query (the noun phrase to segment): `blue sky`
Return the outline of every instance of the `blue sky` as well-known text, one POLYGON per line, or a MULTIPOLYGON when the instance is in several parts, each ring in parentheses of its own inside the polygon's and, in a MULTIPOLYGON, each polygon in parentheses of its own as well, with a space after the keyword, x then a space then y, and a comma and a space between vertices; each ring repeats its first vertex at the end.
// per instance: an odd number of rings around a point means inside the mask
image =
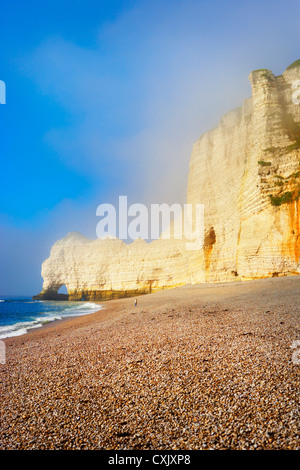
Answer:
POLYGON ((0 105, 1 169, 0 228, 0 295, 34 295, 42 289, 42 279, 40 273, 42 261, 49 256, 51 245, 70 231, 76 230, 92 238, 96 238, 96 207, 102 203, 116 203, 119 195, 127 195, 129 203, 184 203, 185 199, 189 160, 193 144, 201 134, 216 125, 224 113, 240 105, 251 93, 248 74, 256 68, 269 68, 279 76, 290 63, 299 58, 300 28, 300 7, 298 1, 173 0, 47 1, 10 1, 1 2, 0 33, 0 80, 5 80, 7 91, 7 105, 0 105))

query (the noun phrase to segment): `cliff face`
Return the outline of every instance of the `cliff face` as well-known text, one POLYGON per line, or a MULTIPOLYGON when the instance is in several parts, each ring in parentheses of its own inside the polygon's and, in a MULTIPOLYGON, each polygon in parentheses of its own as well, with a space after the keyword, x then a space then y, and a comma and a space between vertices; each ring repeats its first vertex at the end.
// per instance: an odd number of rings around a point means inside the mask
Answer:
POLYGON ((117 239, 90 240, 76 233, 69 234, 52 247, 50 257, 42 264, 43 290, 36 298, 54 298, 61 285, 67 285, 70 299, 103 299, 149 292, 164 288, 170 288, 188 283, 242 280, 300 273, 299 257, 300 253, 299 221, 300 179, 300 106, 292 103, 292 83, 300 78, 300 64, 298 60, 284 72, 282 76, 276 77, 268 70, 258 70, 251 73, 252 96, 239 108, 227 114, 216 128, 204 134, 194 145, 191 157, 187 196, 187 204, 204 204, 205 235, 203 248, 195 251, 187 251, 183 240, 158 240, 148 244, 139 239, 128 245, 117 239))
POLYGON ((191 159, 188 189, 188 202, 204 201, 205 207, 205 223, 207 227, 214 227, 216 240, 212 250, 206 253, 204 262, 199 266, 199 270, 204 270, 206 280, 214 281, 231 279, 233 274, 240 279, 249 279, 288 274, 299 273, 299 231, 300 149, 300 106, 292 103, 292 84, 300 75, 300 67, 296 65, 287 69, 282 76, 276 77, 268 70, 259 70, 251 73, 252 97, 244 102, 243 106, 225 116, 217 128, 203 135, 194 146, 191 159))
POLYGON ((43 291, 35 298, 46 299, 59 299, 56 294, 62 285, 66 285, 70 300, 86 300, 109 299, 146 293, 168 287, 172 288, 186 283, 185 254, 184 245, 181 240, 171 242, 167 240, 158 240, 148 244, 139 238, 129 245, 120 240, 111 238, 91 240, 76 232, 72 232, 62 239, 56 242, 52 248, 50 256, 42 265, 42 276, 44 280, 43 291))

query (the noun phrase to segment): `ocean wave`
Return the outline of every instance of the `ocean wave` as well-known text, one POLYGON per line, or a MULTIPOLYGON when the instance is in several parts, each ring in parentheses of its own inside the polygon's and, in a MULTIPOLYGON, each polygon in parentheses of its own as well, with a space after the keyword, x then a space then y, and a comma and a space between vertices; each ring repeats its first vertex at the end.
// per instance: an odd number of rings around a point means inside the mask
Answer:
POLYGON ((95 304, 90 302, 86 302, 86 303, 74 306, 74 305, 68 307, 64 310, 63 315, 65 317, 81 316, 90 314, 100 310, 103 308, 100 304, 95 304))
POLYGON ((2 339, 15 336, 19 336, 27 333, 28 330, 31 329, 37 328, 42 326, 42 324, 36 320, 32 320, 34 321, 22 322, 16 323, 12 325, 8 325, 0 327, 0 339, 2 339))
POLYGON ((73 303, 56 303, 55 301, 55 307, 52 311, 44 312, 40 311, 38 315, 29 320, 17 322, 13 324, 2 326, 0 326, 0 339, 26 334, 28 330, 41 327, 46 324, 54 321, 69 317, 88 315, 104 308, 99 304, 91 302, 73 303))
POLYGON ((62 318, 62 316, 58 315, 53 315, 55 316, 39 317, 36 320, 41 323, 44 324, 54 321, 63 319, 62 318))
POLYGON ((80 309, 101 309, 101 305, 99 304, 94 303, 90 302, 85 302, 82 304, 80 304, 75 308, 79 310, 80 309))
POLYGON ((12 332, 8 332, 4 334, 0 335, 0 339, 4 339, 10 337, 20 336, 25 334, 27 333, 27 329, 23 328, 20 328, 19 330, 12 332))
POLYGON ((15 336, 19 336, 27 333, 27 331, 35 328, 39 328, 46 324, 57 320, 61 320, 63 316, 55 315, 50 316, 39 317, 34 320, 16 323, 12 325, 8 325, 0 327, 0 339, 2 339, 15 336))

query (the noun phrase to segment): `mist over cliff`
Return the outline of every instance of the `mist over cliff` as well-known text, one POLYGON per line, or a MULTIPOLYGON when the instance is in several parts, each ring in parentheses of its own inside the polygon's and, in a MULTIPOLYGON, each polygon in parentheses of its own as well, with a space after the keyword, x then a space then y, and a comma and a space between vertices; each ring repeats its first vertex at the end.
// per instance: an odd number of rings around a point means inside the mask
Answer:
POLYGON ((198 250, 187 251, 184 239, 157 240, 147 245, 143 240, 137 240, 128 245, 117 239, 91 240, 76 233, 69 234, 52 247, 50 257, 42 264, 43 290, 36 298, 57 298, 57 292, 62 285, 66 285, 70 299, 107 299, 122 296, 134 295, 191 283, 245 280, 300 273, 299 256, 300 252, 299 223, 300 176, 300 106, 293 100, 294 84, 300 77, 300 61, 296 61, 288 67, 282 75, 276 77, 269 69, 254 70, 249 77, 252 89, 252 96, 244 101, 242 105, 224 116, 217 127, 202 135, 194 145, 190 161, 187 195, 187 204, 204 204, 204 246, 198 250))

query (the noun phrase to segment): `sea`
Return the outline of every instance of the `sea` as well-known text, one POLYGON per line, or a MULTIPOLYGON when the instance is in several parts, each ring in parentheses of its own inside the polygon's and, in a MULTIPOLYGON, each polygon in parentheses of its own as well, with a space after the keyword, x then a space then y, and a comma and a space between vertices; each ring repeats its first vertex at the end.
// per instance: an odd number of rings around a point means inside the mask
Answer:
POLYGON ((12 297, 0 296, 0 339, 16 336, 24 335, 30 330, 42 327, 44 324, 65 318, 86 315, 100 310, 102 306, 93 302, 83 301, 76 302, 68 301, 54 301, 34 300, 30 297, 12 297))

